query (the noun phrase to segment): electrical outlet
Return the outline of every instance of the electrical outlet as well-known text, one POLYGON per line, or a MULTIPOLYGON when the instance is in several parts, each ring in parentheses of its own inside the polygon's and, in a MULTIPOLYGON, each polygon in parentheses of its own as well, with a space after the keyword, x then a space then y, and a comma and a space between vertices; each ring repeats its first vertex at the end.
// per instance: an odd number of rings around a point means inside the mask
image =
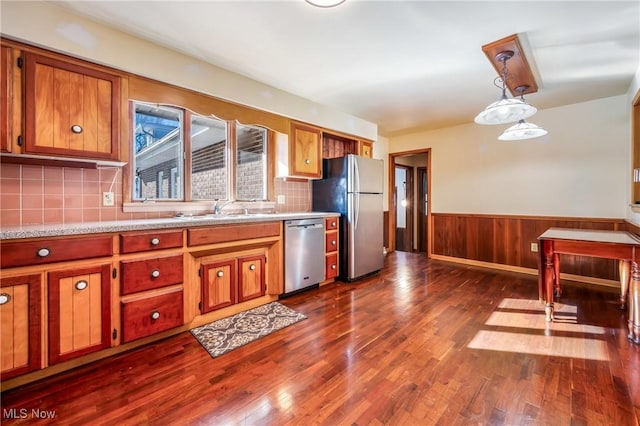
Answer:
POLYGON ((531 243, 531 252, 538 252, 538 244, 536 243, 531 243))
POLYGON ((113 206, 114 204, 114 193, 112 192, 103 192, 103 206, 113 206))
POLYGON ((278 195, 277 198, 277 204, 285 204, 285 196, 283 195, 278 195))

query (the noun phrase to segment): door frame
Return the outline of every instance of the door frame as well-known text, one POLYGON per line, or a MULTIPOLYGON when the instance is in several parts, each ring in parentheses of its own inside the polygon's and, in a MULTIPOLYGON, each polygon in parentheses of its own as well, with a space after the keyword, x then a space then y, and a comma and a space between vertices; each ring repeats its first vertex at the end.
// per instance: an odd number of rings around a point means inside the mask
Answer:
MULTIPOLYGON (((394 201, 395 185, 395 175, 396 157, 420 154, 426 154, 426 164, 424 164, 427 170, 427 192, 430 198, 432 193, 431 186, 432 179, 431 174, 431 148, 389 153, 389 171, 388 175, 389 183, 388 199, 389 204, 388 239, 389 244, 388 251, 395 251, 396 247, 395 235, 396 221, 396 217, 394 201)), ((432 234, 434 233, 429 231, 433 229, 432 225, 431 208, 432 203, 430 201, 427 206, 427 234, 426 238, 427 244, 427 257, 432 258, 432 234)))
POLYGON ((428 199, 429 195, 427 191, 428 179, 427 171, 426 167, 418 166, 416 169, 416 192, 417 196, 415 201, 416 209, 416 213, 417 221, 416 219, 417 234, 419 234, 421 230, 425 230, 425 238, 420 238, 416 241, 417 251, 420 252, 427 252, 427 236, 429 235, 427 225, 425 206, 426 205, 428 211, 428 199), (426 185, 423 187, 422 180, 423 175, 426 185))

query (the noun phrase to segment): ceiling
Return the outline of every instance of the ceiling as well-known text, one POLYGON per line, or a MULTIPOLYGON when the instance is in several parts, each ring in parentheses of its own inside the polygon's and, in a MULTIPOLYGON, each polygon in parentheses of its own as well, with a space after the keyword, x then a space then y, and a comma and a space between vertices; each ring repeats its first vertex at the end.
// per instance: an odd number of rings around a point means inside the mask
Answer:
POLYGON ((539 91, 526 97, 539 110, 626 93, 640 62, 640 1, 403 1, 347 0, 338 7, 325 9, 314 7, 302 0, 203 1, 59 1, 53 2, 123 31, 171 48, 271 86, 378 124, 379 134, 387 136, 472 122, 477 113, 500 96, 500 90, 493 85, 496 72, 481 49, 482 45, 518 33, 539 87, 539 91))

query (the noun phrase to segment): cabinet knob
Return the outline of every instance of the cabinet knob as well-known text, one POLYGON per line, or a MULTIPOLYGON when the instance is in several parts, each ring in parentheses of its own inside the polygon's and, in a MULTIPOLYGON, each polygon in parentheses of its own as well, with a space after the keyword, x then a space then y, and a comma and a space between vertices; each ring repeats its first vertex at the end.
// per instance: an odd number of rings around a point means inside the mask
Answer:
POLYGON ((155 237, 153 238, 152 238, 150 242, 152 246, 153 244, 154 246, 159 244, 160 243, 160 239, 156 237, 155 237))
POLYGON ((336 241, 334 240, 332 240, 331 243, 331 245, 335 246, 336 245, 336 241))
POLYGON ((334 220, 332 223, 331 221, 331 226, 334 227, 336 226, 336 222, 334 220))
POLYGON ((11 296, 10 295, 6 293, 2 293, 1 295, 0 293, 0 305, 2 305, 6 304, 11 300, 11 296))
POLYGON ((157 311, 153 311, 151 314, 151 318, 152 320, 156 320, 160 318, 160 313, 157 311))
POLYGON ((310 164, 310 160, 309 159, 305 159, 305 164, 310 164))
POLYGON ((253 270, 257 269, 256 268, 255 264, 251 264, 249 267, 249 269, 253 271, 253 270))
POLYGON ((369 155, 369 151, 367 150, 365 150, 365 155, 369 155))
POLYGON ((216 277, 222 277, 224 276, 224 272, 222 271, 218 271, 216 275, 218 276, 216 277))
POLYGON ((37 251, 37 255, 40 257, 44 257, 42 258, 49 256, 51 252, 50 249, 46 248, 42 248, 37 251))
POLYGON ((71 127, 71 131, 76 134, 79 134, 83 132, 83 130, 82 126, 78 125, 72 125, 71 127))
POLYGON ((336 265, 334 264, 332 264, 331 267, 331 269, 335 270, 336 269, 336 265))
POLYGON ((77 282, 76 281, 75 288, 80 291, 86 289, 88 286, 88 282, 85 280, 81 280, 77 282))
POLYGON ((154 269, 151 273, 151 276, 154 278, 158 278, 160 275, 160 271, 158 269, 154 269))

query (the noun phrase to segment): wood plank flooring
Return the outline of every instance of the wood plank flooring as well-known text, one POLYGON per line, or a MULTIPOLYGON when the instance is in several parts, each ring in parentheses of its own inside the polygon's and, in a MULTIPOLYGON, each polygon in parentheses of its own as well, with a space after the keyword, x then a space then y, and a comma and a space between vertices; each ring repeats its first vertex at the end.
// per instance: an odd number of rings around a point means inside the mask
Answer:
POLYGON ((3 425, 34 423, 33 410, 50 411, 57 417, 42 424, 275 425, 637 425, 640 414, 640 348, 626 340, 626 314, 617 308, 617 293, 565 285, 553 324, 545 324, 542 306, 537 300, 537 277, 429 261, 422 255, 397 252, 388 255, 383 273, 354 284, 337 283, 280 301, 309 318, 213 360, 189 332, 1 394, 3 425), (25 419, 6 419, 12 408, 14 414, 26 413, 25 419))

